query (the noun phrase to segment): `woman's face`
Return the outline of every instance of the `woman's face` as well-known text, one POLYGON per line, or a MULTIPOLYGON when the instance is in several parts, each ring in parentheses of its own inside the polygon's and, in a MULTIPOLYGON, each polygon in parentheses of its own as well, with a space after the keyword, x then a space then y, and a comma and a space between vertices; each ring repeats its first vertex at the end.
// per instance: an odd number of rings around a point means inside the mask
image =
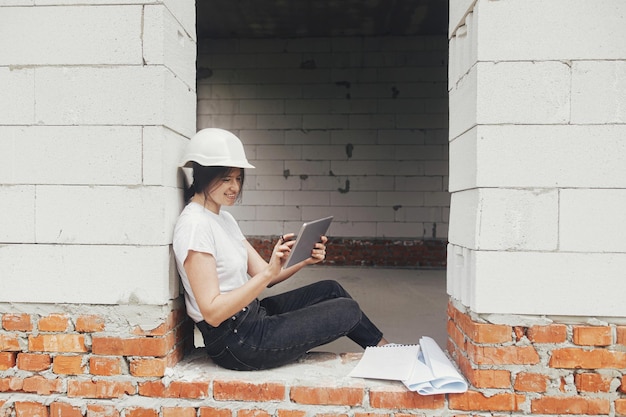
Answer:
POLYGON ((241 169, 239 168, 233 168, 226 173, 225 176, 216 179, 214 183, 209 186, 208 200, 204 203, 214 205, 218 213, 221 206, 231 206, 235 204, 241 189, 242 182, 241 169))

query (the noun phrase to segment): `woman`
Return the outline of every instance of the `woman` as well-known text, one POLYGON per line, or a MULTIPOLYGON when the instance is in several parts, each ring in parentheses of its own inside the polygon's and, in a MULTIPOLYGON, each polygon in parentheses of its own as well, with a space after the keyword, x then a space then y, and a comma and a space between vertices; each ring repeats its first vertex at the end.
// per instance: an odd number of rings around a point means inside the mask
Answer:
POLYGON ((285 280, 304 267, 321 262, 325 259, 327 237, 323 237, 313 250, 310 258, 287 269, 282 268, 294 243, 293 234, 284 235, 277 242, 267 263, 245 238, 233 216, 221 208, 234 205, 241 196, 245 168, 255 168, 247 161, 241 141, 233 134, 225 130, 212 128, 199 131, 190 141, 182 166, 193 168, 193 182, 185 196, 187 203, 175 226, 173 243, 177 266, 184 287, 187 313, 195 321, 203 336, 207 352, 216 364, 233 370, 256 370, 276 367, 293 361, 312 348, 328 343, 342 336, 347 336, 363 347, 387 343, 382 334, 362 312, 359 306, 339 284, 333 281, 322 281, 288 292, 258 300, 259 296, 264 289, 285 280))

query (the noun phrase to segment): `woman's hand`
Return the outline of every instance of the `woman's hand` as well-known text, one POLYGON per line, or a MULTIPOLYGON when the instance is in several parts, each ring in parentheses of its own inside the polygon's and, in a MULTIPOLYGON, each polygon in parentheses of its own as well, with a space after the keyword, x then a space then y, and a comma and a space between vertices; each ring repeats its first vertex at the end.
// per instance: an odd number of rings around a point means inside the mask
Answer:
POLYGON ((273 274, 278 275, 282 267, 285 263, 291 251, 291 247, 295 244, 294 233, 290 233, 281 236, 275 246, 269 261, 269 268, 273 274))
POLYGON ((318 263, 324 261, 326 256, 326 244, 328 239, 325 235, 321 237, 322 242, 316 243, 313 249, 311 254, 311 258, 307 259, 305 262, 310 265, 318 263))

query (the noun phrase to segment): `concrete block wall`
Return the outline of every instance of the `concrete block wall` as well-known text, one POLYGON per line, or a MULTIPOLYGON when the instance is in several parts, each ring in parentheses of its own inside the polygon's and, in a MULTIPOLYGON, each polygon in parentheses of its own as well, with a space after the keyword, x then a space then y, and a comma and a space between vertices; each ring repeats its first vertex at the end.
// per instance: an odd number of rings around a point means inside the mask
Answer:
POLYGON ((0 302, 124 304, 137 302, 160 307, 178 296, 178 279, 169 260, 172 227, 182 205, 180 194, 181 181, 176 166, 186 140, 195 132, 195 9, 191 2, 134 3, 69 1, 36 6, 9 0, 0 5, 0 82, 3 93, 0 98, 0 264, 2 287, 0 302))
POLYGON ((451 3, 450 40, 449 88, 450 96, 450 173, 451 209, 448 257, 448 293, 477 313, 576 316, 583 322, 590 317, 626 317, 626 310, 619 296, 626 290, 622 272, 626 266, 626 231, 622 215, 626 185, 625 109, 626 51, 618 39, 626 33, 624 22, 626 4, 618 0, 609 0, 592 5, 584 1, 478 1, 473 3, 459 0, 451 3))
POLYGON ((383 38, 328 38, 237 40, 199 40, 198 73, 198 128, 219 127, 233 130, 242 138, 249 158, 257 168, 246 172, 246 184, 242 204, 231 210, 248 236, 266 237, 297 230, 302 222, 327 215, 336 216, 329 234, 337 238, 399 240, 411 241, 429 239, 447 240, 449 214, 447 125, 448 121, 446 82, 447 44, 445 37, 387 37, 383 38))

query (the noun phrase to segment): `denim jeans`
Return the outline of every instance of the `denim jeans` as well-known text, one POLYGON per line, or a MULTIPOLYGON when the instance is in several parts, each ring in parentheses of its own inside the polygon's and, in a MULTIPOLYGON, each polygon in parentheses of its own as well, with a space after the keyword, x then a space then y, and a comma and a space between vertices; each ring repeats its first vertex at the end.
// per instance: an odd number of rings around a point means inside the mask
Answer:
POLYGON ((206 350, 215 363, 225 368, 236 370, 257 370, 277 367, 294 361, 312 348, 325 344, 344 336, 348 337, 364 348, 375 345, 382 339, 382 334, 340 284, 334 281, 328 280, 318 282, 281 294, 254 301, 241 311, 215 328, 203 321, 196 323, 204 338, 206 350))

